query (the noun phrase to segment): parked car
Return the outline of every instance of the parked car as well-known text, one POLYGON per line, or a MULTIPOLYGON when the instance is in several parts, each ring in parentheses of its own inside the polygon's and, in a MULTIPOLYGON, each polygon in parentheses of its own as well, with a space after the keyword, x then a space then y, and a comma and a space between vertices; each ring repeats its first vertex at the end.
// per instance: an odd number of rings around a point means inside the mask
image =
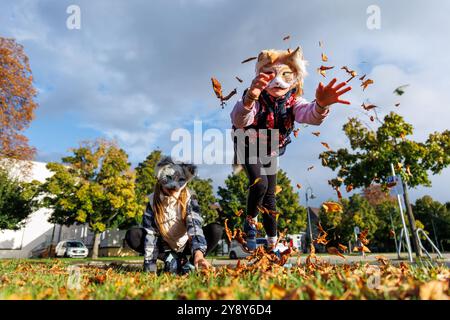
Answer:
MULTIPOLYGON (((229 257, 232 259, 244 258, 250 255, 248 252, 244 251, 241 245, 236 240, 232 240, 230 247, 229 257)), ((267 246, 268 243, 266 238, 257 238, 256 241, 257 247, 262 246, 267 246)), ((286 246, 280 241, 277 245, 276 249, 280 250, 281 253, 289 248, 286 246)))
POLYGON ((66 240, 59 242, 58 245, 57 244, 55 251, 57 257, 68 257, 73 258, 77 257, 81 258, 85 258, 88 256, 89 252, 88 248, 87 248, 83 242, 76 240, 66 240))

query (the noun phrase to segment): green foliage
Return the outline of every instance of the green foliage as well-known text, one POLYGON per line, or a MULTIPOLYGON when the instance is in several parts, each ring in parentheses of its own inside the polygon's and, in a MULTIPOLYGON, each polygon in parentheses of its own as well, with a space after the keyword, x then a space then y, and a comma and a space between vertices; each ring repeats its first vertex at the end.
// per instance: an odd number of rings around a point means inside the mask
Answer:
POLYGON ((342 199, 343 212, 327 213, 321 208, 319 215, 319 218, 323 228, 331 234, 337 235, 342 239, 341 241, 345 242, 349 240, 353 240, 353 231, 355 226, 359 227, 361 231, 367 229, 369 230, 368 237, 372 238, 378 227, 379 220, 375 210, 365 198, 358 194, 355 194, 348 199, 342 199))
POLYGON ((385 201, 375 206, 376 216, 377 214, 378 220, 377 229, 374 233, 373 241, 370 241, 374 244, 382 251, 395 251, 395 242, 391 234, 391 230, 394 230, 397 238, 402 228, 402 224, 399 210, 398 206, 395 202, 389 201, 385 201))
POLYGON ((42 191, 44 195, 43 205, 53 209, 49 222, 67 225, 78 223, 88 223, 93 232, 102 232, 108 229, 125 225, 135 219, 140 220, 144 208, 142 204, 138 202, 135 192, 135 178, 130 169, 126 153, 112 143, 101 141, 83 143, 79 148, 72 150, 74 155, 63 158, 61 163, 47 163, 47 168, 54 173, 42 186, 42 191))
POLYGON ((422 222, 425 229, 430 232, 429 236, 434 242, 437 235, 439 243, 442 239, 444 243, 450 243, 450 210, 446 205, 434 200, 428 195, 421 198, 417 199, 414 205, 413 204, 413 209, 418 220, 422 222))
POLYGON ((390 164, 399 165, 403 169, 399 172, 404 180, 411 188, 420 185, 431 186, 428 174, 428 170, 435 174, 439 173, 450 164, 450 131, 431 134, 425 143, 409 140, 405 137, 413 134, 413 126, 405 122, 400 115, 392 112, 385 117, 383 122, 376 132, 368 129, 356 118, 352 118, 344 125, 343 129, 350 142, 352 152, 345 148, 334 151, 327 151, 320 154, 319 158, 323 159, 323 164, 334 170, 338 170, 338 176, 344 179, 346 185, 352 184, 355 188, 362 187, 367 187, 374 181, 384 184, 391 173, 390 164), (410 175, 405 169, 409 167, 410 175))
POLYGON ((216 221, 218 217, 218 212, 209 206, 217 201, 216 197, 215 197, 211 179, 201 179, 197 177, 188 183, 188 187, 194 191, 197 197, 198 202, 200 207, 201 215, 204 221, 204 224, 208 224, 216 221))
POLYGON ((143 162, 139 163, 135 170, 136 172, 136 193, 140 199, 144 198, 149 194, 153 193, 154 187, 157 181, 155 173, 155 169, 156 165, 161 158, 161 150, 153 150, 147 157, 143 162))
MULTIPOLYGON (((278 220, 279 231, 288 228, 288 233, 297 233, 305 229, 306 225, 306 209, 299 204, 299 196, 294 190, 289 179, 284 171, 280 169, 277 175, 278 185, 282 190, 277 195, 277 210, 281 213, 278 220)), ((224 211, 224 214, 229 220, 228 224, 230 228, 241 226, 245 215, 249 182, 245 172, 241 171, 238 175, 229 175, 225 181, 225 187, 219 187, 218 194, 220 198, 219 202, 224 211), (238 218, 235 213, 242 209, 245 213, 238 218)))
POLYGON ((18 179, 10 177, 7 169, 0 167, 0 230, 19 230, 25 223, 27 218, 37 207, 37 199, 36 201, 37 189, 39 184, 36 180, 30 183, 20 182, 18 179))

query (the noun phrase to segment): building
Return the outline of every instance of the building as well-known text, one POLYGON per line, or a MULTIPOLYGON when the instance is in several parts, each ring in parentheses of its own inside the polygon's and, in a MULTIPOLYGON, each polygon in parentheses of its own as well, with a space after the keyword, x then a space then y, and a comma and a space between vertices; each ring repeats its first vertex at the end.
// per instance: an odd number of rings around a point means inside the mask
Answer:
MULTIPOLYGON (((88 248, 92 248, 94 235, 86 224, 80 225, 76 225, 68 227, 49 223, 48 219, 51 213, 51 209, 43 208, 30 215, 27 220, 25 226, 21 229, 16 231, 10 230, 0 230, 0 258, 28 258, 32 256, 32 251, 42 247, 49 247, 51 244, 56 245, 59 241, 71 239, 83 241, 88 248)), ((99 251, 99 256, 137 255, 130 249, 126 248, 124 240, 125 230, 109 230, 102 233, 99 251)), ((25 181, 36 180, 42 182, 52 174, 46 167, 46 163, 38 162, 32 162, 29 176, 20 178, 25 181)))

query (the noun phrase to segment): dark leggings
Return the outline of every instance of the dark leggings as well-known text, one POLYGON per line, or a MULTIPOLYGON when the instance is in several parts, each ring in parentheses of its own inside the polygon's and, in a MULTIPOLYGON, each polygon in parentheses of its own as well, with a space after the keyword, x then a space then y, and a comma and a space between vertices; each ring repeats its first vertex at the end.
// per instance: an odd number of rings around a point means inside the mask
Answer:
MULTIPOLYGON (((258 206, 262 206, 270 210, 276 211, 276 205, 275 190, 277 182, 277 174, 265 175, 263 171, 265 166, 259 160, 254 164, 245 163, 243 166, 249 179, 249 185, 253 184, 257 178, 262 179, 250 188, 247 200, 247 214, 254 218, 259 214, 258 206)), ((263 224, 266 234, 270 237, 275 237, 277 234, 277 223, 275 217, 270 214, 262 214, 263 224)))

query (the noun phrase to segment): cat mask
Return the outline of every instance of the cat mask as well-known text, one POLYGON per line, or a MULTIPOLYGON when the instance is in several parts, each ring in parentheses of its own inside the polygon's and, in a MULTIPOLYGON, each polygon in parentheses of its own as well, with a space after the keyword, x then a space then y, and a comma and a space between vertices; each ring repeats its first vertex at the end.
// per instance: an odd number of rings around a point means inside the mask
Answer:
POLYGON ((269 49, 261 51, 258 57, 255 69, 256 73, 265 72, 269 73, 274 72, 276 76, 269 84, 268 87, 280 87, 284 89, 292 87, 297 87, 297 95, 302 95, 302 91, 304 78, 307 74, 306 68, 307 62, 303 57, 303 53, 300 47, 297 47, 294 51, 269 49))
POLYGON ((197 167, 194 165, 172 160, 172 157, 166 156, 161 159, 157 164, 155 170, 156 176, 158 180, 162 187, 168 190, 173 190, 177 191, 183 188, 190 181, 196 176, 197 172, 197 167))

